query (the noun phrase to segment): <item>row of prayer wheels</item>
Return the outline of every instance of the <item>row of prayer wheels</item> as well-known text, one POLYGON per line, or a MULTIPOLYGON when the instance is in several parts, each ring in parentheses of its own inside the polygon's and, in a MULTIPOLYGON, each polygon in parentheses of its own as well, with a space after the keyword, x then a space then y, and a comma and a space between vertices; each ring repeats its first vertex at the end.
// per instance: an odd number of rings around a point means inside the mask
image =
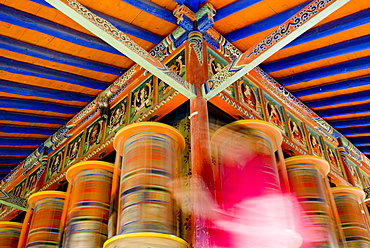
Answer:
MULTIPOLYGON (((185 145, 184 138, 175 128, 160 123, 146 122, 129 125, 117 133, 114 144, 117 155, 116 165, 99 161, 89 161, 78 163, 69 168, 66 175, 69 185, 67 192, 45 191, 32 194, 28 200, 29 207, 23 225, 15 222, 0 222, 0 247, 62 247, 96 247, 117 248, 121 247, 170 248, 189 248, 188 243, 178 235, 175 212, 175 201, 168 183, 177 178, 180 166, 179 157, 185 145)), ((336 187, 329 190, 325 179, 330 169, 329 164, 323 159, 312 156, 296 156, 280 161, 285 161, 284 169, 291 189, 295 194, 301 207, 305 214, 300 222, 311 223, 309 232, 319 237, 308 245, 297 228, 297 220, 287 223, 286 228, 290 230, 287 247, 339 247, 339 232, 344 236, 344 244, 348 247, 370 247, 369 232, 361 206, 365 196, 362 190, 354 187, 336 187), (335 210, 340 219, 335 221, 335 210)), ((257 164, 252 172, 263 181, 253 191, 247 181, 241 189, 251 198, 262 191, 264 195, 282 193, 281 180, 281 169, 276 161, 275 154, 281 154, 282 135, 279 130, 267 122, 251 120, 236 121, 214 132, 211 144, 216 150, 215 160, 219 162, 229 159, 230 148, 225 139, 236 132, 240 135, 230 140, 244 149, 256 149, 263 151, 264 157, 269 163, 257 164), (253 139, 253 144, 239 136, 244 134, 253 139)), ((239 156, 238 150, 234 149, 233 159, 239 156)), ((225 198, 224 206, 231 202, 225 198)))

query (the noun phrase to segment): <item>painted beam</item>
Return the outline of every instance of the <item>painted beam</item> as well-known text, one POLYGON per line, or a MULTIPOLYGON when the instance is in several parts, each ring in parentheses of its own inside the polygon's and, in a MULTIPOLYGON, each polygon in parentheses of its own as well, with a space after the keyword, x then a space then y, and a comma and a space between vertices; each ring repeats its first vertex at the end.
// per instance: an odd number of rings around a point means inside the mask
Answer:
POLYGON ((46 60, 58 63, 72 66, 89 70, 94 71, 110 74, 121 76, 125 71, 125 69, 112 66, 95 62, 58 52, 44 48, 32 45, 16 40, 4 36, 0 36, 0 48, 6 50, 46 60))
POLYGON ((345 136, 350 135, 370 135, 370 127, 368 126, 364 126, 366 127, 360 127, 350 128, 340 129, 339 132, 345 136))
POLYGON ((35 86, 22 84, 4 80, 0 80, 0 92, 3 92, 12 94, 16 94, 22 96, 29 96, 40 97, 58 100, 69 101, 75 101, 88 103, 92 101, 96 96, 90 96, 79 93, 70 92, 66 91, 62 91, 51 89, 35 86))
POLYGON ((27 156, 31 154, 35 149, 24 149, 4 148, 0 148, 0 155, 17 156, 27 156))
POLYGON ((348 139, 352 144, 356 146, 361 145, 370 145, 370 136, 365 136, 361 137, 349 137, 348 139))
POLYGON ((370 104, 366 104, 362 105, 358 105, 354 106, 337 108, 333 109, 323 110, 319 110, 315 111, 319 116, 323 118, 330 117, 346 115, 352 114, 369 113, 370 113, 370 104))
POLYGON ((0 199, 0 203, 19 209, 23 211, 27 211, 27 199, 21 198, 14 195, 10 193, 0 190, 0 195, 1 195, 0 199))
POLYGON ((317 79, 328 77, 340 74, 352 72, 360 70, 369 69, 370 67, 370 57, 365 57, 357 59, 340 63, 334 65, 297 74, 287 77, 276 80, 284 86, 288 86, 317 79))
POLYGON ((241 55, 238 58, 212 77, 210 80, 205 83, 206 91, 205 99, 210 99, 225 89, 234 82, 264 61, 283 47, 302 34, 329 15, 349 1, 350 0, 338 0, 336 1, 327 0, 323 1, 313 1, 307 6, 285 22, 264 39, 254 46, 249 49, 241 55), (210 90, 207 89, 208 86, 210 90))
MULTIPOLYGON (((278 26, 280 25, 300 10, 309 4, 312 1, 307 1, 303 3, 286 10, 280 13, 278 13, 272 16, 252 24, 226 34, 224 36, 229 42, 233 42, 264 31, 278 26)), ((223 19, 222 14, 224 16, 223 9, 227 9, 234 4, 238 5, 239 2, 247 2, 243 8, 248 7, 260 1, 256 0, 252 1, 246 0, 241 1, 237 1, 217 11, 217 13, 215 17, 215 21, 219 20, 219 14, 223 19), (221 10, 221 15, 220 13, 221 10)), ((240 10, 236 9, 238 8, 233 8, 233 12, 228 15, 232 14, 240 10)))
POLYGON ((81 76, 65 72, 47 68, 40 66, 23 62, 18 61, 0 56, 0 70, 6 71, 12 73, 30 76, 59 81, 75 85, 83 86, 88 88, 101 90, 105 90, 109 85, 109 83, 102 82, 81 76))
POLYGON ((47 135, 51 135, 55 133, 57 129, 53 128, 45 128, 28 126, 24 126, 6 125, 0 124, 0 133, 4 133, 25 134, 30 134, 47 135))
POLYGON ((318 94, 321 93, 333 92, 335 91, 362 86, 365 86, 370 84, 370 77, 363 77, 361 78, 357 78, 349 80, 343 81, 338 82, 319 86, 301 90, 292 91, 293 95, 297 97, 299 97, 318 94))
POLYGON ((0 140, 0 145, 5 146, 30 146, 30 145, 34 146, 38 146, 42 144, 45 140, 43 139, 25 138, 3 138, 3 136, 0 140))
POLYGON ((4 98, 0 97, 0 108, 11 109, 27 110, 44 111, 48 111, 56 113, 67 114, 75 115, 76 114, 83 108, 81 107, 77 107, 66 105, 52 103, 48 102, 27 100, 21 100, 9 98, 4 98))
POLYGON ((52 124, 56 124, 63 125, 69 120, 66 118, 62 118, 46 116, 36 115, 17 113, 15 113, 6 111, 2 111, 2 113, 0 116, 0 121, 14 121, 28 123, 37 123, 52 124))
MULTIPOLYGON (((360 118, 356 119, 348 119, 344 120, 332 121, 329 122, 332 127, 337 129, 342 128, 358 127, 363 126, 370 126, 370 118, 360 118)), ((341 132, 341 130, 337 130, 340 132, 341 132)))
POLYGON ((366 92, 354 93, 354 94, 335 96, 337 97, 332 97, 320 100, 311 101, 305 102, 305 105, 312 109, 320 107, 330 106, 334 106, 339 104, 354 103, 370 100, 370 94, 367 90, 366 92))
POLYGON ((75 0, 68 0, 67 4, 65 0, 62 1, 58 0, 45 0, 52 5, 87 29, 116 49, 153 74, 184 95, 189 98, 195 97, 193 86, 186 81, 158 60, 133 41, 130 38, 107 21, 98 17, 75 0))
POLYGON ((4 22, 46 34, 79 45, 115 54, 121 55, 122 54, 98 38, 88 35, 67 27, 58 24, 40 17, 32 15, 28 13, 20 11, 4 5, 0 4, 0 21, 4 22))
POLYGON ((366 9, 356 13, 336 20, 320 26, 312 29, 308 31, 300 37, 285 46, 283 49, 301 44, 308 42, 328 36, 334 34, 342 32, 362 25, 370 23, 370 9, 366 9))
POLYGON ((177 24, 177 19, 173 16, 172 12, 154 3, 147 0, 120 0, 131 5, 147 13, 151 14, 168 22, 175 24, 177 24))
POLYGON ((365 36, 342 42, 311 51, 303 53, 283 59, 269 63, 261 65, 261 67, 265 72, 269 73, 294 67, 313 62, 338 56, 352 53, 370 49, 370 35, 365 35, 365 36))

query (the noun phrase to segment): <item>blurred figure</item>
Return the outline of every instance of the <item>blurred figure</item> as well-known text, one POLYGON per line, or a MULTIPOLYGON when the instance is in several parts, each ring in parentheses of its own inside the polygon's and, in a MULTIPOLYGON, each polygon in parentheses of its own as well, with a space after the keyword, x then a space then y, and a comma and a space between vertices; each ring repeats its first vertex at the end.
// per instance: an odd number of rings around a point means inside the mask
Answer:
MULTIPOLYGON (((216 160, 216 174, 220 176, 216 183, 217 187, 216 192, 210 192, 201 178, 192 178, 193 208, 195 214, 206 219, 209 234, 214 248, 297 248, 301 246, 303 238, 308 238, 304 228, 305 224, 298 222, 303 218, 298 202, 295 197, 290 194, 281 194, 277 165, 275 160, 274 153, 269 136, 257 130, 244 128, 242 132, 227 128, 222 128, 222 132, 217 132, 212 141, 212 147, 216 160)), ((172 188, 176 199, 181 202, 185 193, 179 182, 172 182, 172 188)))

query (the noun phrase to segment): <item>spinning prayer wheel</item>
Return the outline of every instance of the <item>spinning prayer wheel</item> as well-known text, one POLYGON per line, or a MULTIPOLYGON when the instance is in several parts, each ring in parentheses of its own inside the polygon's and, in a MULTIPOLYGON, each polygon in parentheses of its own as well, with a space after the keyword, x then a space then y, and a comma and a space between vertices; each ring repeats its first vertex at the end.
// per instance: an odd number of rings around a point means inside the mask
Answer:
POLYGON ((68 183, 72 185, 70 195, 70 200, 68 205, 64 246, 77 248, 80 247, 98 248, 102 247, 107 238, 110 198, 110 194, 112 183, 112 175, 114 166, 110 163, 99 161, 86 161, 74 165, 68 169, 66 176, 68 183))
POLYGON ((12 248, 17 247, 19 240, 20 235, 21 233, 22 225, 21 223, 6 221, 0 221, 0 247, 3 248, 12 248))
POLYGON ((169 188, 168 183, 176 177, 178 166, 178 159, 180 154, 184 147, 184 139, 180 133, 174 128, 164 124, 152 122, 143 122, 130 125, 124 128, 117 133, 114 141, 115 150, 122 156, 122 165, 120 182, 117 231, 118 235, 111 238, 105 243, 104 247, 140 247, 150 248, 154 247, 169 248, 184 248, 188 247, 188 243, 176 235, 177 229, 173 198, 169 188))

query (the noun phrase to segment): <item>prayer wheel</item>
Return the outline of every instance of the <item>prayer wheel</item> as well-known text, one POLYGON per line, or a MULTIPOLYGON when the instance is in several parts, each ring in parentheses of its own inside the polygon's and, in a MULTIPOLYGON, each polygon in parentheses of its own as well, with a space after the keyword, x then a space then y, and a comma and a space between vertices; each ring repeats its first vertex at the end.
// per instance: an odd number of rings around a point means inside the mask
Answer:
POLYGON ((306 214, 305 219, 301 220, 306 225, 310 232, 314 233, 320 238, 304 247, 338 247, 336 236, 335 238, 334 221, 330 213, 330 206, 327 200, 323 178, 326 177, 330 170, 330 167, 327 161, 318 157, 307 155, 289 157, 285 161, 287 168, 290 185, 293 190, 296 194, 299 202, 306 214))
POLYGON ((17 247, 21 233, 22 225, 21 223, 6 221, 0 221, 0 247, 3 248, 12 248, 17 247))
POLYGON ((28 200, 29 208, 33 208, 34 210, 29 230, 26 244, 25 248, 34 247, 59 247, 59 242, 61 233, 60 231, 60 227, 62 215, 66 194, 67 193, 56 191, 41 191, 43 192, 38 192, 31 195, 28 200))
POLYGON ((118 208, 117 235, 111 238, 105 242, 104 247, 140 247, 150 248, 154 247, 169 248, 184 248, 188 247, 187 242, 176 236, 177 230, 173 199, 169 186, 169 182, 175 178, 177 173, 179 156, 184 147, 184 139, 180 133, 173 127, 161 123, 149 122, 143 122, 130 125, 124 128, 117 133, 114 141, 115 150, 122 156, 122 167, 121 171, 119 204, 118 208))
POLYGON ((333 187, 332 191, 339 215, 342 229, 344 234, 347 245, 350 248, 364 248, 370 247, 370 242, 369 231, 366 226, 364 218, 363 210, 361 210, 360 204, 364 201, 365 197, 365 193, 361 189, 354 187, 343 186, 341 187, 333 187))
POLYGON ((114 166, 110 163, 99 161, 86 161, 74 165, 68 169, 66 176, 68 182, 72 185, 70 195, 70 201, 68 205, 66 226, 64 246, 77 248, 81 247, 98 248, 102 247, 107 238, 108 232, 108 226, 110 198, 110 194, 112 182, 112 175, 114 166))

